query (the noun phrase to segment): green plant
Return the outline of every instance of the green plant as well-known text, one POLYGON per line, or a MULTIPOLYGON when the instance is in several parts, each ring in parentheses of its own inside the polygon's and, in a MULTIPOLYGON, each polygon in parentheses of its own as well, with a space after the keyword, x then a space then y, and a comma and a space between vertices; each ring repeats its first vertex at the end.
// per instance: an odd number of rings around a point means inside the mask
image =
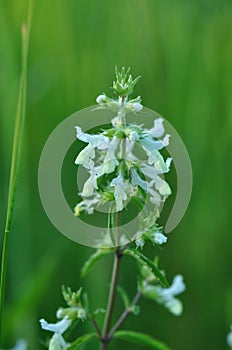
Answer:
POLYGON ((134 88, 140 77, 133 79, 129 69, 122 68, 120 72, 116 67, 116 79, 113 83, 114 98, 110 98, 104 93, 97 97, 98 108, 113 110, 116 115, 111 121, 111 126, 94 134, 86 133, 78 126, 76 128, 77 138, 87 144, 78 155, 75 162, 79 166, 83 166, 90 175, 84 184, 81 194, 82 199, 76 206, 74 211, 76 216, 91 215, 98 207, 107 206, 108 214, 108 227, 102 240, 98 242, 96 251, 85 263, 82 270, 82 276, 86 275, 98 260, 109 254, 114 255, 114 261, 108 300, 106 310, 100 308, 92 312, 89 304, 87 294, 82 292, 82 287, 75 293, 69 288, 62 287, 63 295, 67 305, 57 311, 58 322, 54 324, 48 323, 43 319, 40 320, 42 328, 54 332, 49 344, 49 349, 78 349, 84 344, 94 339, 99 339, 101 350, 106 350, 111 341, 119 339, 155 349, 166 350, 170 348, 162 342, 141 332, 118 330, 129 314, 139 315, 138 301, 142 296, 151 299, 164 306, 174 315, 179 316, 182 312, 182 302, 175 297, 185 290, 185 286, 182 275, 175 276, 172 285, 168 284, 164 271, 159 269, 157 257, 153 261, 141 252, 146 242, 150 242, 157 250, 168 241, 157 222, 162 205, 171 193, 170 185, 164 180, 163 175, 169 171, 171 163, 171 158, 164 159, 160 151, 169 144, 170 135, 164 135, 164 128, 162 118, 155 119, 152 129, 146 129, 141 125, 128 123, 126 118, 128 113, 140 113, 143 108, 140 97, 131 98, 134 88), (132 301, 124 289, 118 285, 118 277, 124 255, 132 257, 138 265, 138 272, 137 291, 132 301), (88 320, 92 323, 96 332, 83 335, 72 342, 68 343, 68 333, 78 322, 88 320), (124 214, 130 211, 131 205, 139 218, 136 232, 130 233, 125 231, 121 225, 124 214), (117 291, 121 298, 124 305, 124 310, 116 322, 111 325, 117 291), (99 313, 104 313, 104 324, 101 330, 98 324, 97 317, 99 313), (149 209, 145 206, 146 201, 150 203, 149 209))

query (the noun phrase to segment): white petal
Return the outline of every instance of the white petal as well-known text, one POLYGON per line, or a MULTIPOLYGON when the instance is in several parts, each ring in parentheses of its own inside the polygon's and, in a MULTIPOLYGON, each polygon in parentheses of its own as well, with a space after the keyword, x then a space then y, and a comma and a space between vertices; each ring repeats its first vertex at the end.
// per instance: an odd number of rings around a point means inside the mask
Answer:
POLYGON ((136 170, 137 169, 132 168, 131 172, 132 178, 132 184, 135 186, 139 186, 146 191, 148 187, 148 185, 147 181, 143 180, 139 175, 136 170))
POLYGON ((57 333, 55 333, 52 337, 49 344, 49 350, 63 350, 68 349, 66 348, 70 345, 66 343, 63 338, 61 334, 57 333))
POLYGON ((170 293, 174 296, 178 295, 186 290, 186 286, 183 280, 183 276, 181 275, 176 275, 173 280, 173 281, 172 285, 168 288, 170 293))
POLYGON ((159 150, 163 148, 164 146, 163 147, 163 142, 159 140, 160 141, 155 141, 148 137, 146 137, 142 139, 139 139, 139 142, 143 147, 144 148, 150 152, 153 153, 154 150, 159 150))
POLYGON ((159 232, 155 232, 153 235, 153 239, 156 244, 161 245, 165 243, 166 243, 168 238, 166 236, 159 232))
POLYGON ((75 161, 75 164, 82 164, 87 166, 88 167, 89 167, 91 159, 93 159, 95 156, 95 151, 92 145, 90 144, 88 144, 78 155, 75 161))
POLYGON ((178 299, 174 298, 170 299, 165 305, 166 308, 167 306, 167 308, 172 314, 176 316, 180 316, 182 314, 183 310, 183 306, 182 302, 178 299))
POLYGON ((163 118, 159 118, 154 120, 154 124, 153 129, 152 127, 149 131, 148 129, 149 134, 153 135, 152 136, 157 138, 162 136, 164 133, 163 118))
POLYGON ((84 142, 89 143, 94 147, 103 147, 103 145, 109 141, 109 138, 101 134, 93 134, 84 133, 80 127, 78 126, 75 127, 76 131, 76 135, 78 139, 84 142))
POLYGON ((40 322, 42 329, 61 334, 63 334, 70 325, 72 321, 66 318, 65 318, 60 321, 54 324, 50 323, 50 325, 45 319, 41 319, 40 322))
POLYGON ((169 140, 171 136, 170 134, 166 134, 162 141, 164 147, 168 146, 169 144, 169 140))
POLYGON ((128 183, 124 182, 124 180, 121 173, 118 176, 112 180, 110 186, 114 187, 114 195, 116 203, 116 209, 117 211, 121 211, 123 208, 123 200, 124 202, 127 198, 127 194, 131 191, 131 187, 128 183))

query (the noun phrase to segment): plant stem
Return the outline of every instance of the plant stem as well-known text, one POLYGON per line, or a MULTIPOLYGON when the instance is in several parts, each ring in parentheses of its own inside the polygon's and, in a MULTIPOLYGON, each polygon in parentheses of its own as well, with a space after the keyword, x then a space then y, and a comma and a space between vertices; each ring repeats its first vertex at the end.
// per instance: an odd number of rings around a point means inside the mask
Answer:
POLYGON ((136 294, 129 307, 124 310, 124 311, 119 318, 113 327, 108 334, 108 336, 107 336, 109 340, 112 339, 112 338, 114 334, 124 321, 127 317, 132 311, 133 305, 134 307, 140 298, 142 294, 140 290, 138 290, 136 294))
POLYGON ((7 271, 8 250, 9 236, 10 232, 14 206, 17 177, 18 167, 22 141, 22 136, 25 117, 26 105, 27 77, 27 66, 29 43, 30 31, 32 15, 33 4, 33 0, 30 0, 28 9, 27 24, 23 23, 22 28, 22 68, 21 72, 19 90, 14 133, 12 153, 10 176, 8 196, 7 209, 5 228, 4 232, 3 241, 2 252, 1 267, 0 290, 0 341, 1 339, 3 311, 5 294, 6 277, 7 271))
MULTIPOLYGON (((102 340, 101 349, 101 350, 105 350, 107 347, 108 342, 107 337, 107 336, 109 329, 112 316, 113 309, 115 298, 117 284, 119 272, 120 263, 122 255, 119 247, 117 247, 115 251, 113 268, 111 280, 109 295, 108 302, 105 319, 102 335, 101 340, 102 340)), ((119 226, 120 216, 120 212, 116 212, 116 239, 117 245, 120 241, 120 230, 119 226)))

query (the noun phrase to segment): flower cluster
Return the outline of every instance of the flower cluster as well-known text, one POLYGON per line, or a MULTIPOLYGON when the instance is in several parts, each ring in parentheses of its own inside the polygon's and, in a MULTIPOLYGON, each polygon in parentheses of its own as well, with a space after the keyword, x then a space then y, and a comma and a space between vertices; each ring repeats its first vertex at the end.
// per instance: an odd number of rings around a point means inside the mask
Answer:
MULTIPOLYGON (((85 133, 79 126, 76 126, 76 137, 80 140, 87 144, 78 155, 75 161, 76 164, 84 167, 88 173, 89 176, 82 189, 81 193, 82 201, 77 204, 75 208, 75 215, 78 216, 83 212, 91 215, 97 207, 107 202, 118 212, 123 210, 132 198, 136 197, 142 201, 147 198, 154 207, 159 208, 165 200, 172 192, 167 182, 163 179, 163 175, 169 171, 171 158, 164 159, 160 151, 169 144, 170 135, 164 133, 163 118, 156 119, 152 128, 146 129, 141 125, 129 124, 125 121, 127 112, 138 113, 142 110, 141 98, 130 99, 129 96, 132 93, 134 86, 139 79, 134 80, 127 70, 123 69, 121 73, 116 70, 117 81, 113 83, 113 88, 117 95, 117 99, 110 98, 104 93, 97 97, 97 102, 100 108, 106 108, 114 110, 116 114, 111 123, 113 126, 96 134, 85 133)), ((154 236, 154 242, 158 244, 164 243, 165 239, 160 233, 156 232, 154 236)))
POLYGON ((80 300, 82 289, 81 287, 77 292, 73 292, 69 287, 66 289, 62 287, 63 296, 68 306, 69 307, 63 308, 58 308, 56 315, 59 321, 55 323, 49 323, 44 319, 40 319, 40 322, 42 329, 47 330, 54 333, 50 341, 49 346, 49 350, 55 349, 66 350, 70 344, 66 343, 62 335, 69 328, 73 321, 78 319, 82 320, 86 320, 86 311, 83 307, 80 300))

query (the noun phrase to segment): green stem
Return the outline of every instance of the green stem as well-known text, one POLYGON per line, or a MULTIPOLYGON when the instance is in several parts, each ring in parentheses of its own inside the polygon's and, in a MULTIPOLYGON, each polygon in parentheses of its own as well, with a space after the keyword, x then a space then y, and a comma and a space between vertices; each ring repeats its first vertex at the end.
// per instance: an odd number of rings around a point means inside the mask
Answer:
POLYGON ((10 176, 8 196, 7 209, 5 228, 4 233, 3 240, 2 253, 1 266, 0 289, 0 340, 1 342, 2 323, 5 294, 6 277, 7 271, 8 250, 9 236, 10 232, 14 206, 16 186, 20 152, 21 150, 23 128, 24 124, 26 107, 27 76, 27 67, 28 53, 30 32, 32 15, 33 4, 34 0, 30 0, 28 10, 27 23, 22 25, 22 68, 21 72, 19 90, 14 133, 12 153, 10 176))
POLYGON ((129 307, 124 310, 124 311, 119 318, 115 324, 112 328, 110 332, 109 332, 107 337, 109 340, 112 339, 114 334, 125 320, 132 311, 133 306, 135 306, 140 298, 142 294, 140 290, 138 290, 136 294, 129 307))
MULTIPOLYGON (((105 350, 107 347, 108 343, 107 336, 110 326, 111 318, 112 318, 113 308, 115 300, 116 289, 118 280, 119 271, 120 263, 122 255, 119 247, 117 247, 115 251, 113 268, 109 293, 108 302, 105 319, 102 335, 101 340, 102 340, 101 349, 101 350, 105 350)), ((120 239, 119 224, 120 214, 118 211, 116 214, 116 242, 118 243, 120 239)))

